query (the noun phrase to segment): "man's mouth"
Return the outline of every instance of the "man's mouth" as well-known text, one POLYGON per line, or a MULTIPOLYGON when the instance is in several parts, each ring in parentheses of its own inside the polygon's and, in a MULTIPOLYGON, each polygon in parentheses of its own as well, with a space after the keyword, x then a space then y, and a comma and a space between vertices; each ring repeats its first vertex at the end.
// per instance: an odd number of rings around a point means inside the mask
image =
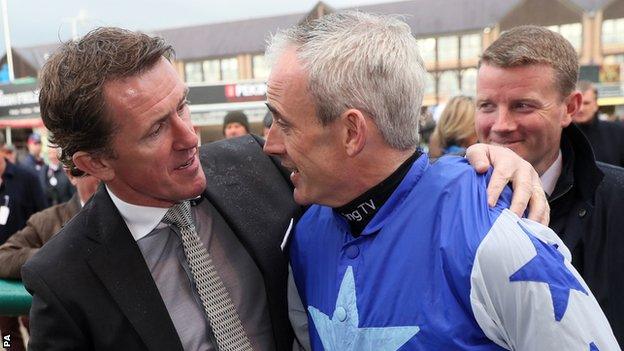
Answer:
POLYGON ((292 173, 290 173, 291 181, 294 176, 299 174, 299 171, 297 167, 288 164, 284 164, 283 162, 282 166, 284 167, 292 173))
POLYGON ((194 164, 195 157, 196 153, 193 153, 191 157, 183 164, 175 168, 175 170, 182 170, 187 168, 194 164))
POLYGON ((494 145, 498 146, 507 147, 510 145, 516 144, 521 142, 521 140, 507 140, 503 141, 492 141, 491 144, 494 145))

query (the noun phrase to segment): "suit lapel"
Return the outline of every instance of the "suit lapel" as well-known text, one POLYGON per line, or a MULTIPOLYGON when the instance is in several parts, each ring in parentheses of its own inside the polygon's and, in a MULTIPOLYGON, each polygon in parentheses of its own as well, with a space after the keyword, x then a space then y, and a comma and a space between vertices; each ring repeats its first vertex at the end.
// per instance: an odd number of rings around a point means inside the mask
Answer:
POLYGON ((85 206, 85 210, 92 212, 89 218, 88 226, 95 229, 87 235, 98 244, 88 259, 88 263, 94 272, 100 279, 125 316, 130 322, 145 344, 148 349, 182 350, 182 346, 172 321, 139 249, 124 221, 112 202, 105 188, 101 186, 89 203, 85 206))

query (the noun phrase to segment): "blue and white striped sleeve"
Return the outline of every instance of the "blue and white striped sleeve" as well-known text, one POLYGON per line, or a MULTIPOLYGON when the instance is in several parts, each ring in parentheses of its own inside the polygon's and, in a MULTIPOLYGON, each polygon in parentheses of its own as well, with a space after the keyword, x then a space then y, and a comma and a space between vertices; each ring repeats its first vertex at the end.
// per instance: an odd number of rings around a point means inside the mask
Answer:
POLYGON ((580 275, 572 265, 570 252, 560 239, 552 230, 535 222, 519 218, 508 210, 503 210, 477 248, 471 275, 470 301, 475 318, 486 336, 502 347, 511 350, 610 350, 620 350, 609 324, 597 301, 580 275))

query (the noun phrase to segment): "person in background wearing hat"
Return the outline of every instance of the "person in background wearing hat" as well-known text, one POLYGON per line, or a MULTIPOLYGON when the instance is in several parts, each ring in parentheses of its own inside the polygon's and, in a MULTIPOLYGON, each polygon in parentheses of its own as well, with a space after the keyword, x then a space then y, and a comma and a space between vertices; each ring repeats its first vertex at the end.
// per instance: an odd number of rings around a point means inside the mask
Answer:
POLYGON ((237 137, 249 134, 249 125, 247 116, 241 111, 232 111, 227 113, 224 119, 223 128, 223 133, 226 139, 237 137))
MULTIPOLYGON (((1 245, 14 233, 22 229, 26 224, 27 219, 33 214, 46 208, 46 200, 41 186, 35 174, 30 170, 15 164, 5 158, 5 141, 4 134, 0 132, 0 150, 2 150, 0 157, 0 242, 1 245)), ((19 323, 17 317, 8 317, 0 316, 0 333, 3 338, 8 336, 11 341, 12 346, 11 350, 24 350, 24 346, 22 340, 19 328, 19 323)))
POLYGON ((28 153, 25 157, 20 163, 23 167, 28 168, 34 170, 37 175, 42 188, 44 190, 47 186, 47 176, 48 166, 45 161, 41 156, 42 146, 42 142, 40 134, 36 133, 33 133, 28 136, 27 143, 28 153))

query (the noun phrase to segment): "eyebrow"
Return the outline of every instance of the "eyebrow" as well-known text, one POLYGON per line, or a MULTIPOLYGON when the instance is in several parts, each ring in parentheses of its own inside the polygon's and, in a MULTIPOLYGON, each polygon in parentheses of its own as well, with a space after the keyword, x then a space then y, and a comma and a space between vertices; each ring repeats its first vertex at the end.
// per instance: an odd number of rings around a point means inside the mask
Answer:
POLYGON ((281 116, 281 115, 278 110, 274 107, 268 102, 265 102, 265 104, 269 110, 273 115, 277 115, 281 116))
POLYGON ((274 120, 281 120, 285 122, 288 122, 288 119, 283 117, 285 116, 279 112, 276 108, 268 102, 265 102, 265 104, 269 110, 273 115, 274 120))

